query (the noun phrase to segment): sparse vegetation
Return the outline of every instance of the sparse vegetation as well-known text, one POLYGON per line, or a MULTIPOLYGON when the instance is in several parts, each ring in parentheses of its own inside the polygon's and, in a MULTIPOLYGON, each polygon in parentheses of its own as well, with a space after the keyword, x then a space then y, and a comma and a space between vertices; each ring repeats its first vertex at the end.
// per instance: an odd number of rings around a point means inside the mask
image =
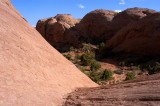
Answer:
POLYGON ((76 57, 77 59, 81 59, 81 55, 77 54, 76 57))
POLYGON ((68 60, 72 60, 72 58, 70 54, 64 54, 63 56, 67 58, 68 60))
POLYGON ((88 76, 89 76, 89 78, 93 81, 97 83, 97 82, 101 81, 100 77, 102 77, 99 75, 101 74, 95 71, 91 71, 88 76))
POLYGON ((92 60, 90 66, 91 71, 96 71, 101 68, 101 64, 95 60, 92 60))
MULTIPOLYGON (((148 71, 149 74, 155 74, 160 72, 160 62, 159 64, 160 59, 158 60, 157 58, 156 62, 151 60, 151 59, 155 60, 153 58, 145 57, 139 57, 128 55, 111 54, 109 55, 107 54, 108 57, 119 62, 118 69, 114 71, 106 69, 105 70, 104 64, 103 64, 95 59, 101 60, 101 58, 103 62, 104 57, 100 58, 98 57, 101 52, 105 52, 102 50, 105 50, 105 43, 99 43, 98 45, 94 45, 85 43, 83 43, 83 47, 80 49, 76 49, 72 47, 69 48, 70 51, 64 54, 65 57, 69 60, 73 62, 80 70, 94 81, 100 84, 104 84, 104 83, 109 81, 109 83, 111 79, 111 82, 114 77, 113 78, 113 74, 123 75, 127 71, 129 71, 130 72, 126 73, 126 78, 125 80, 131 80, 140 75, 146 75, 144 74, 138 74, 141 73, 145 73, 148 71), (104 66, 102 67, 101 68, 101 63, 104 66), (71 55, 72 54, 74 55, 71 55)), ((122 77, 121 81, 125 79, 123 79, 122 77)))
POLYGON ((89 44, 83 43, 82 46, 83 44, 82 51, 85 52, 89 52, 93 51, 93 46, 92 48, 91 44, 89 44))
POLYGON ((128 72, 126 75, 126 79, 124 80, 131 80, 135 78, 135 74, 132 72, 128 72))
POLYGON ((79 69, 84 73, 86 70, 86 68, 82 66, 80 66, 79 69))
POLYGON ((153 74, 160 73, 160 64, 156 64, 155 66, 151 66, 149 65, 147 69, 149 73, 149 74, 153 74))
POLYGON ((81 63, 84 65, 89 66, 91 63, 93 59, 94 61, 95 57, 95 53, 91 52, 90 52, 83 54, 81 57, 81 63))

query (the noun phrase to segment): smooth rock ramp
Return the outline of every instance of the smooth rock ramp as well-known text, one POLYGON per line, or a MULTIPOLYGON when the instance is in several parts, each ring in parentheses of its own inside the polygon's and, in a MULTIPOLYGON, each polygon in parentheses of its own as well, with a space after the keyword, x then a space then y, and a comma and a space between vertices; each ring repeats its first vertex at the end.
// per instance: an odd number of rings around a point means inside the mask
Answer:
POLYGON ((98 86, 83 74, 70 62, 66 59, 58 52, 47 43, 39 33, 26 22, 23 18, 14 8, 9 0, 0 0, 0 106, 54 106, 61 105, 63 101, 64 96, 75 89, 81 87, 93 87, 98 86))

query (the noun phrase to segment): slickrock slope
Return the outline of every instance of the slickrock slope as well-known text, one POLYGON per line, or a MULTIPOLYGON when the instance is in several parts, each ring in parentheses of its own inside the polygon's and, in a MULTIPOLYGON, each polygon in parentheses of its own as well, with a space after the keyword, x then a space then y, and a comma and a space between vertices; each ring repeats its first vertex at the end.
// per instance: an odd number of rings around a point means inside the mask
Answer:
POLYGON ((24 20, 14 8, 11 4, 9 0, 0 0, 0 106, 52 106, 61 105, 64 96, 78 87, 93 87, 98 86, 94 83, 77 69, 72 63, 67 60, 59 53, 48 44, 41 35, 24 20))
POLYGON ((159 106, 160 102, 160 91, 159 93, 160 85, 160 74, 158 74, 156 75, 150 76, 150 77, 140 81, 141 82, 135 82, 122 84, 114 85, 103 87, 94 88, 86 89, 80 89, 72 93, 68 96, 67 100, 64 105, 65 106, 159 106))
POLYGON ((112 51, 115 52, 127 52, 133 54, 148 55, 157 56, 155 55, 160 55, 160 13, 155 13, 151 15, 149 15, 147 16, 141 19, 141 20, 134 23, 131 23, 126 26, 119 31, 107 44, 107 48, 108 47, 112 48, 112 51))

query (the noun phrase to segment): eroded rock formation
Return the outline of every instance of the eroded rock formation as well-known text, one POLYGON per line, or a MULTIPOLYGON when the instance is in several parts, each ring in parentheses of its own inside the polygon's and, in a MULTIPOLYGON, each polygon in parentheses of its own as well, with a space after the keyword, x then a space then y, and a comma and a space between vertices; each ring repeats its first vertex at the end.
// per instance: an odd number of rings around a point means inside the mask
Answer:
POLYGON ((112 51, 115 52, 126 52, 132 54, 148 55, 157 56, 155 55, 160 55, 160 19, 160 13, 155 13, 151 15, 149 15, 143 18, 139 21, 132 23, 131 23, 124 27, 109 41, 108 40, 107 47, 113 48, 112 49, 112 51))
POLYGON ((52 45, 57 49, 58 49, 58 50, 63 48, 64 47, 72 45, 73 46, 77 46, 78 44, 78 37, 76 37, 76 34, 77 32, 73 30, 75 29, 71 27, 74 27, 78 22, 79 24, 79 20, 78 19, 74 19, 70 14, 59 14, 54 17, 53 17, 46 19, 39 20, 37 24, 36 28, 48 42, 52 45))
POLYGON ((37 29, 44 37, 49 42, 55 47, 57 48, 58 46, 61 48, 65 46, 63 45, 69 45, 77 47, 83 42, 87 42, 95 44, 104 41, 102 42, 107 42, 107 48, 109 48, 113 50, 111 51, 118 52, 128 52, 132 54, 151 55, 158 55, 159 49, 158 50, 159 45, 158 40, 159 42, 158 26, 159 20, 158 22, 159 17, 158 15, 154 15, 151 17, 149 17, 153 14, 158 13, 154 10, 153 10, 145 8, 130 8, 118 13, 107 10, 96 10, 91 12, 84 16, 84 17, 78 24, 78 21, 74 19, 69 15, 58 15, 53 18, 45 19, 39 21, 37 25, 37 29), (150 35, 149 37, 147 36, 150 35))
POLYGON ((103 41, 110 38, 111 37, 110 34, 112 32, 111 29, 111 22, 114 17, 117 13, 112 11, 106 10, 97 10, 93 11, 84 16, 84 17, 76 27, 76 30, 77 28, 79 34, 89 40, 89 42, 98 42, 103 41))
POLYGON ((130 23, 138 21, 144 17, 145 17, 151 14, 156 13, 156 11, 154 10, 149 9, 145 8, 140 8, 134 7, 136 8, 129 8, 119 13, 113 18, 112 25, 112 29, 113 33, 112 35, 113 37, 115 33, 116 34, 120 29, 124 27, 130 23))

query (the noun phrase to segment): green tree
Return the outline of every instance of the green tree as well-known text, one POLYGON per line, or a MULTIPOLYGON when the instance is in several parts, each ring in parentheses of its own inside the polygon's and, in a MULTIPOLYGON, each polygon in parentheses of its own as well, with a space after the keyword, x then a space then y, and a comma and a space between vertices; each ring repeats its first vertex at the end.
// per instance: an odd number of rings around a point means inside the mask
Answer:
POLYGON ((96 71, 101 68, 101 64, 95 60, 92 60, 90 66, 91 71, 96 71))
POLYGON ((128 72, 126 75, 126 79, 124 80, 131 80, 135 78, 135 74, 132 72, 128 72))
POLYGON ((93 52, 89 52, 84 54, 81 56, 81 61, 83 65, 87 65, 86 66, 91 64, 92 60, 96 59, 95 58, 95 54, 93 52))
POLYGON ((113 72, 110 70, 105 69, 102 74, 101 79, 102 80, 109 80, 113 79, 113 72))

